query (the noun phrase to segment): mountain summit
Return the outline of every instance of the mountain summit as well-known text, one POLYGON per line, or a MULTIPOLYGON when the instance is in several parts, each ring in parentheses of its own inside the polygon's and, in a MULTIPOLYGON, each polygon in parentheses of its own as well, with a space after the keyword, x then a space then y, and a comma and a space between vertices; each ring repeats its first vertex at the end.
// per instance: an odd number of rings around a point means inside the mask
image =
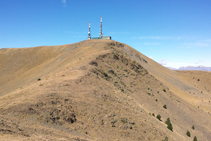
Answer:
POLYGON ((104 140, 149 140, 153 141, 168 140, 180 141, 191 140, 195 137, 199 140, 208 141, 211 137, 211 114, 210 94, 211 88, 211 73, 200 71, 177 71, 169 70, 140 53, 131 47, 125 44, 111 40, 86 40, 81 42, 73 44, 56 46, 47 46, 27 48, 3 49, 0 50, 0 91, 0 132, 2 140, 74 140, 81 141, 104 140), (190 132, 190 137, 185 133, 190 132))

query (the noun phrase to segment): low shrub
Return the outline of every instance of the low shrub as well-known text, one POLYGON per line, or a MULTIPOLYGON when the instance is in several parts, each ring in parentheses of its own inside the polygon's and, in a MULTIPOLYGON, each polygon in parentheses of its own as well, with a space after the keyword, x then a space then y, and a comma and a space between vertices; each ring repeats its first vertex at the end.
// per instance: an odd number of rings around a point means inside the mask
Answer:
POLYGON ((161 121, 161 115, 159 113, 156 117, 157 119, 161 121))
POLYGON ((168 141, 168 137, 166 136, 164 140, 161 141, 168 141))
POLYGON ((190 131, 189 133, 188 129, 186 134, 189 138, 191 136, 190 131))
POLYGON ((173 127, 170 121, 170 118, 166 118, 168 119, 164 122, 167 124, 167 128, 172 131, 173 131, 173 127))
POLYGON ((195 135, 193 141, 198 141, 196 136, 195 135))
POLYGON ((104 72, 102 74, 106 77, 108 77, 108 74, 104 72))
POLYGON ((98 66, 98 63, 96 61, 92 61, 88 64, 95 66, 98 66))

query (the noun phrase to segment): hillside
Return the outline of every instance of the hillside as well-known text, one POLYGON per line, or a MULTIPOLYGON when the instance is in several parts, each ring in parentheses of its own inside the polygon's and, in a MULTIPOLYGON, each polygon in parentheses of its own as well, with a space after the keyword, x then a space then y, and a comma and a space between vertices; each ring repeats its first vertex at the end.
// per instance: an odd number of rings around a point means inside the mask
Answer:
POLYGON ((200 71, 173 71, 166 68, 157 63, 125 44, 114 41, 106 40, 88 40, 77 43, 65 45, 15 49, 0 49, 0 118, 1 116, 0 130, 1 140, 74 140, 78 141, 107 140, 156 140, 160 141, 166 139, 176 141, 180 140, 184 141, 188 140, 192 141, 194 136, 197 136, 198 140, 208 141, 211 137, 211 106, 210 102, 211 98, 210 91, 211 73, 200 71), (173 127, 172 131, 168 129, 165 122, 169 117, 173 127), (191 134, 191 138, 186 135, 187 129, 191 134), (158 115, 162 116, 160 120, 155 117, 158 115))

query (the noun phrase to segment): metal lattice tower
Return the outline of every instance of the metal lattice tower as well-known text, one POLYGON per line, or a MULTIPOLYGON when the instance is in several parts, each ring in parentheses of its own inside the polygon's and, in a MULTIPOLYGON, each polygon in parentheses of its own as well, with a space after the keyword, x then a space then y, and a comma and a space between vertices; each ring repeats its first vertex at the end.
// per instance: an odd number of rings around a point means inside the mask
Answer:
POLYGON ((90 23, 89 21, 89 25, 88 38, 86 39, 90 40, 91 38, 91 30, 90 23))
POLYGON ((102 16, 101 18, 100 31, 99 35, 100 33, 99 38, 102 39, 103 38, 102 25, 102 16))

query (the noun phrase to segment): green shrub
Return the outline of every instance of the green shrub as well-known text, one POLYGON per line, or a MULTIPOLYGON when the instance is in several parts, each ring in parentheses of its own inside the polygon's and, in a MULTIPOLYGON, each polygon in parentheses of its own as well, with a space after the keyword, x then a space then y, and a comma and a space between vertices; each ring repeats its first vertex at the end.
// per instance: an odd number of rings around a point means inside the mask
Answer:
POLYGON ((173 127, 170 121, 167 126, 168 129, 172 131, 173 131, 173 127))
POLYGON ((39 81, 42 79, 38 78, 38 82, 39 81))
POLYGON ((165 91, 167 90, 163 89, 164 92, 167 92, 165 91))
POLYGON ((164 122, 167 124, 167 128, 172 131, 173 131, 173 127, 170 121, 170 118, 166 118, 168 119, 164 122))
POLYGON ((190 131, 189 133, 188 129, 186 134, 189 138, 191 136, 190 131))
POLYGON ((195 135, 193 141, 198 141, 196 136, 195 135))
POLYGON ((164 122, 168 125, 169 122, 170 124, 170 118, 166 118, 168 119, 164 122))
POLYGON ((168 137, 166 136, 164 140, 161 141, 168 141, 168 137))
POLYGON ((163 108, 167 109, 167 106, 165 105, 164 104, 163 108))
POLYGON ((156 117, 157 119, 161 121, 161 115, 159 113, 156 117))
POLYGON ((193 125, 192 127, 193 131, 195 128, 193 125))
POLYGON ((153 116, 155 117, 155 114, 153 112, 152 115, 153 116))
POLYGON ((106 77, 108 77, 107 73, 103 72, 102 74, 106 77))

